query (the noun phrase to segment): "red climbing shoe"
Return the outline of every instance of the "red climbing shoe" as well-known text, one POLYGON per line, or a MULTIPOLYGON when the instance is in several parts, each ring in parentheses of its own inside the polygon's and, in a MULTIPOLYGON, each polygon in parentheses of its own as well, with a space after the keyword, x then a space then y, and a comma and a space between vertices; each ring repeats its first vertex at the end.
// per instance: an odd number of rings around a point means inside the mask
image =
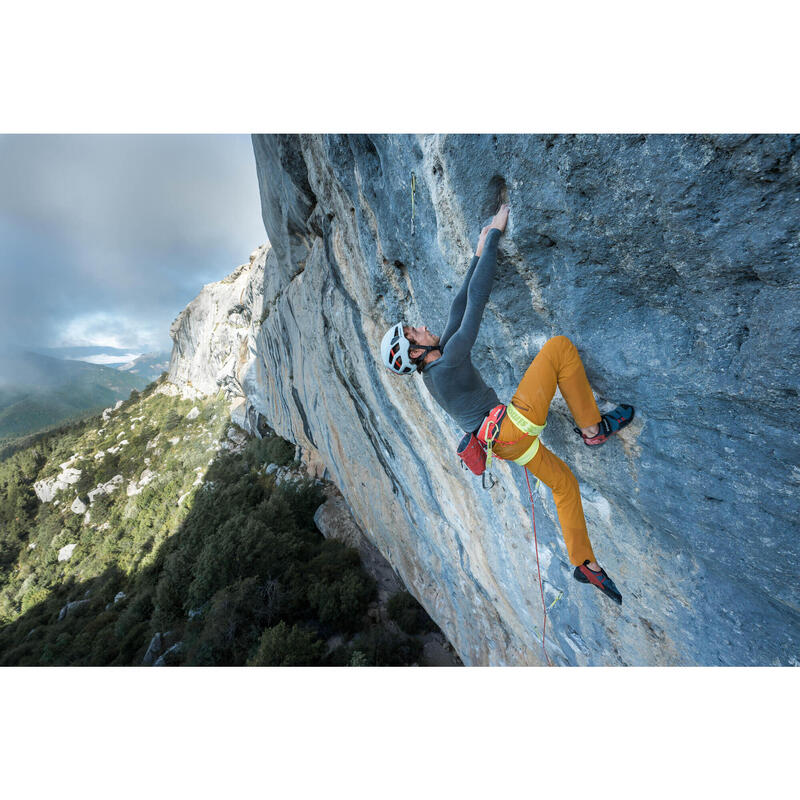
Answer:
POLYGON ((625 427, 633 420, 635 411, 633 406, 621 404, 612 411, 602 415, 600 420, 598 433, 592 437, 584 435, 579 428, 573 428, 583 439, 585 444, 592 447, 599 446, 605 443, 613 434, 618 433, 621 429, 625 427))
POLYGON ((573 575, 576 580, 582 583, 590 583, 598 588, 606 595, 619 605, 622 605, 622 596, 613 582, 603 569, 596 573, 587 566, 590 562, 587 558, 582 565, 576 566, 573 575))

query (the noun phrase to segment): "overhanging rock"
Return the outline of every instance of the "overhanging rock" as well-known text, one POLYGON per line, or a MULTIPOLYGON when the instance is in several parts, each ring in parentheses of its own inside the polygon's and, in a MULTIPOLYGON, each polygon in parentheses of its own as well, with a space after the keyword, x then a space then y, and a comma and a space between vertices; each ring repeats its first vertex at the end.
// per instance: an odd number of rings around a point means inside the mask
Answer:
POLYGON ((252 413, 323 462, 364 530, 451 640, 466 664, 541 664, 541 609, 524 475, 515 465, 499 465, 500 484, 488 494, 458 466, 454 451, 460 434, 427 394, 420 379, 393 377, 379 362, 379 339, 399 318, 441 330, 485 218, 502 198, 512 205, 509 229, 501 240, 497 279, 472 359, 503 401, 509 400, 529 363, 547 338, 564 333, 577 344, 600 402, 631 402, 638 410, 635 424, 599 451, 589 451, 575 436, 567 409, 557 396, 542 440, 572 468, 580 483, 594 550, 626 597, 621 609, 572 579, 549 490, 541 489, 537 501, 537 534, 547 603, 555 601, 547 625, 549 657, 559 664, 788 664, 796 655, 800 638, 797 514, 799 425, 800 279, 797 256, 800 192, 798 138, 789 136, 254 136, 264 221, 272 247, 264 272, 261 317, 240 382, 252 413), (411 174, 416 178, 412 235, 411 174))

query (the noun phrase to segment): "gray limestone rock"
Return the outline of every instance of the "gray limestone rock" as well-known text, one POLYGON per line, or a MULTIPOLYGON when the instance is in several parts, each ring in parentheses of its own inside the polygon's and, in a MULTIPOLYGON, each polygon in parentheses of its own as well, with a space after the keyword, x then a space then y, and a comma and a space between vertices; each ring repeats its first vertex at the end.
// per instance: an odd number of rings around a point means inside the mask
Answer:
POLYGON ((153 666, 159 657, 175 645, 175 632, 169 631, 164 633, 156 632, 153 636, 150 642, 143 658, 142 665, 147 666, 153 666))
POLYGON ((118 474, 104 484, 100 484, 94 489, 88 492, 88 498, 90 504, 94 502, 95 497, 102 495, 107 495, 113 493, 124 481, 123 476, 118 474))
POLYGON ((53 501, 57 493, 78 482, 82 473, 81 470, 69 466, 71 461, 61 465, 62 469, 61 473, 54 477, 35 482, 34 485, 34 491, 41 502, 45 503, 53 501))
POLYGON ((61 621, 69 615, 74 613, 79 609, 91 602, 87 599, 83 599, 76 601, 69 602, 64 606, 62 607, 59 613, 58 620, 61 621))
POLYGON ((70 507, 71 511, 76 514, 82 514, 86 513, 87 507, 81 500, 79 497, 76 497, 70 507))
POLYGON ((174 344, 167 381, 179 387, 184 397, 214 394, 221 388, 231 397, 240 397, 244 394, 236 379, 243 366, 253 361, 253 348, 252 333, 260 323, 263 305, 263 276, 268 247, 264 246, 253 252, 247 265, 243 265, 222 281, 210 284, 177 317, 170 330, 174 344))
POLYGON ((496 280, 472 359, 503 401, 509 401, 529 364, 547 338, 563 333, 576 343, 601 406, 627 401, 637 407, 636 423, 599 450, 588 450, 572 431, 573 419, 557 395, 542 439, 577 475, 594 550, 625 596, 622 608, 572 578, 550 491, 540 486, 535 503, 540 566, 548 605, 547 647, 554 664, 774 665, 791 663, 800 646, 800 591, 796 579, 798 555, 800 291, 800 160, 796 136, 422 136, 266 135, 253 138, 265 226, 270 240, 258 276, 231 275, 246 301, 220 291, 196 302, 175 323, 171 379, 212 392, 233 385, 245 404, 240 419, 260 421, 300 447, 338 485, 357 524, 437 622, 466 664, 542 664, 542 613, 524 472, 513 464, 497 465, 498 484, 489 493, 459 467, 454 451, 461 434, 427 393, 419 377, 398 378, 380 365, 379 342, 388 325, 401 319, 440 330, 466 271, 482 223, 503 199, 511 204, 510 224, 500 243, 496 280), (213 315, 232 329, 215 339, 213 315), (412 235, 411 173, 416 177, 412 235))
POLYGON ((69 560, 72 556, 74 550, 78 543, 70 543, 60 548, 58 552, 57 559, 59 561, 65 561, 69 560))
POLYGON ((453 453, 459 434, 415 379, 396 379, 380 367, 377 344, 388 325, 399 318, 441 329, 484 219, 502 198, 511 202, 511 221, 501 242, 497 279, 472 359, 506 402, 544 340, 563 333, 577 343, 600 401, 634 403, 637 423, 599 452, 588 451, 571 431, 572 421, 563 403, 554 403, 543 440, 572 467, 581 485, 594 548, 626 597, 621 609, 572 579, 548 489, 536 500, 540 560, 546 584, 565 593, 550 613, 547 647, 557 664, 783 664, 797 651, 800 631, 797 564, 798 416, 800 317, 798 256, 800 165, 796 136, 266 136, 254 138, 264 220, 276 262, 264 278, 275 298, 258 336, 259 376, 270 376, 248 398, 280 435, 320 452, 360 525, 418 595, 467 663, 539 663, 541 617, 524 478, 519 467, 499 466, 500 484, 488 494, 457 469, 453 453), (414 236, 411 232, 411 172, 416 176, 414 236))
POLYGON ((178 657, 183 649, 183 642, 178 642, 166 650, 153 662, 153 666, 157 667, 174 665, 177 661, 178 657))

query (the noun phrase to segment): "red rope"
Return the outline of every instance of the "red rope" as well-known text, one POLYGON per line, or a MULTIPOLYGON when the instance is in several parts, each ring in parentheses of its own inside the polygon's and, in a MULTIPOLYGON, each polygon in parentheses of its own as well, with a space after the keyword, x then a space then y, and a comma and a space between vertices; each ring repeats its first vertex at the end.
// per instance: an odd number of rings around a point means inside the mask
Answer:
POLYGON ((538 545, 535 525, 534 502, 528 474, 528 470, 523 467, 525 472, 531 505, 531 509, 537 566, 537 570, 543 609, 543 628, 542 645, 548 665, 553 666, 549 658, 545 645, 545 640, 547 613, 543 591, 543 587, 540 570, 538 552, 538 545))

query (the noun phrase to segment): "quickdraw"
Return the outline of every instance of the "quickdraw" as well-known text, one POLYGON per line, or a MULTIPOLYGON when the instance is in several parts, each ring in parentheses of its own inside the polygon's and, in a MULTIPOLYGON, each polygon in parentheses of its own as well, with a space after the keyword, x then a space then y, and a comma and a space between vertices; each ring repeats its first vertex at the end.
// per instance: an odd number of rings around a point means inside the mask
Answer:
POLYGON ((416 181, 415 174, 413 171, 411 174, 411 235, 414 236, 415 228, 414 220, 415 214, 415 197, 416 181))

